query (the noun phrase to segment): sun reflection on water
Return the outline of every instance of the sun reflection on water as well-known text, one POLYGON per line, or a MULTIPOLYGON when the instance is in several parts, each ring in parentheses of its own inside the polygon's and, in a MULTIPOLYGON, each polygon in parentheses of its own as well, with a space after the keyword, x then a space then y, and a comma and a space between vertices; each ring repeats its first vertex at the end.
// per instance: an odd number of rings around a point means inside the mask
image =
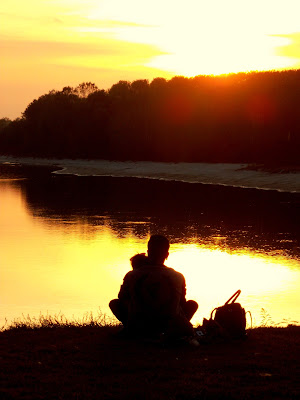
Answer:
POLYGON ((241 289, 242 293, 238 300, 246 309, 251 311, 255 324, 260 323, 260 316, 262 308, 267 309, 270 313, 273 320, 279 323, 286 317, 282 305, 281 295, 285 292, 285 303, 294 302, 297 290, 293 289, 295 282, 300 283, 299 270, 291 268, 297 266, 297 262, 278 257, 265 256, 246 250, 242 252, 229 253, 225 251, 193 244, 175 244, 172 248, 167 264, 182 272, 186 278, 187 288, 187 298, 196 300, 199 304, 199 309, 193 320, 201 323, 203 317, 209 317, 210 313, 214 308, 223 304, 236 290, 241 289))

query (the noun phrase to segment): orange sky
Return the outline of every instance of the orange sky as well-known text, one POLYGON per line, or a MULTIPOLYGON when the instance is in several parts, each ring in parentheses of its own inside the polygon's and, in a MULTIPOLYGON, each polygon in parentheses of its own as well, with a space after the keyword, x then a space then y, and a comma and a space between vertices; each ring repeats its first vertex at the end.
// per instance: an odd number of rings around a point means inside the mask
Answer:
POLYGON ((61 90, 65 86, 76 86, 83 81, 92 81, 100 88, 108 88, 119 80, 152 79, 159 76, 170 78, 175 75, 195 76, 201 74, 216 74, 243 71, 289 68, 300 68, 300 25, 299 20, 300 0, 188 0, 182 1, 166 0, 8 0, 0 5, 0 69, 0 117, 17 118, 32 100, 53 89, 61 90))

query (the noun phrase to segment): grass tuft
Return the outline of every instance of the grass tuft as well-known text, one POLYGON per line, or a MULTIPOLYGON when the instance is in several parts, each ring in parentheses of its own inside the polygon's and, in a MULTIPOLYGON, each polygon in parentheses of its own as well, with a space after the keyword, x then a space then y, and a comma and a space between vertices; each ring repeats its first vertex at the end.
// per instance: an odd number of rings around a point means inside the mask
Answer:
POLYGON ((261 319, 262 317, 261 324, 260 323, 259 327, 281 327, 299 325, 299 323, 298 321, 294 321, 289 318, 284 318, 282 321, 275 323, 269 313, 263 308, 261 310, 261 319))
POLYGON ((25 330, 44 329, 63 328, 86 327, 110 327, 118 325, 118 321, 116 319, 108 317, 106 314, 104 314, 99 310, 96 316, 91 312, 85 313, 82 318, 73 319, 69 319, 60 313, 56 315, 42 315, 42 314, 37 317, 26 316, 22 315, 22 317, 14 320, 10 323, 5 322, 5 325, 0 328, 0 332, 7 330, 25 330))
MULTIPOLYGON (((69 319, 61 313, 54 315, 44 315, 40 314, 38 317, 24 316, 23 314, 21 318, 16 319, 10 323, 6 322, 4 326, 0 327, 0 332, 8 330, 23 330, 46 329, 60 328, 101 327, 115 327, 121 324, 119 322, 115 317, 110 317, 98 310, 97 316, 90 312, 86 312, 82 318, 75 318, 69 319)), ((261 310, 261 322, 258 326, 252 327, 252 318, 250 313, 251 322, 246 329, 259 328, 296 326, 300 325, 298 321, 294 321, 288 318, 285 318, 280 322, 275 323, 269 313, 263 308, 261 310)))

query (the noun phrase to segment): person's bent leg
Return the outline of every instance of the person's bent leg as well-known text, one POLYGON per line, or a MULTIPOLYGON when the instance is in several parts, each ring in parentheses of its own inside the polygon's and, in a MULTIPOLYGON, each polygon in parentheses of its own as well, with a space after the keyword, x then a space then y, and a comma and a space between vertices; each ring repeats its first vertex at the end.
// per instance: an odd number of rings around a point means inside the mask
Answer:
POLYGON ((123 303, 118 299, 114 299, 109 302, 109 306, 112 312, 119 321, 125 326, 127 323, 128 317, 128 313, 126 308, 123 303))
POLYGON ((198 308, 198 304, 197 302, 192 300, 188 300, 185 305, 184 310, 185 315, 188 320, 190 321, 193 316, 197 310, 198 308))

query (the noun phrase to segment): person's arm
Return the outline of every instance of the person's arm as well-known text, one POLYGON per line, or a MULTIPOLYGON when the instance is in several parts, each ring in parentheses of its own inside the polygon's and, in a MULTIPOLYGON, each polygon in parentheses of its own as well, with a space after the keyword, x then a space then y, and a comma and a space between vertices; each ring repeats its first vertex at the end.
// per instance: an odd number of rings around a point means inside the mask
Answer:
POLYGON ((123 280, 123 284, 121 285, 120 290, 118 296, 118 298, 122 301, 128 301, 130 297, 130 293, 129 288, 131 271, 125 275, 125 276, 123 280))
POLYGON ((182 291, 181 296, 180 303, 183 307, 186 303, 186 284, 184 276, 182 274, 182 291))

